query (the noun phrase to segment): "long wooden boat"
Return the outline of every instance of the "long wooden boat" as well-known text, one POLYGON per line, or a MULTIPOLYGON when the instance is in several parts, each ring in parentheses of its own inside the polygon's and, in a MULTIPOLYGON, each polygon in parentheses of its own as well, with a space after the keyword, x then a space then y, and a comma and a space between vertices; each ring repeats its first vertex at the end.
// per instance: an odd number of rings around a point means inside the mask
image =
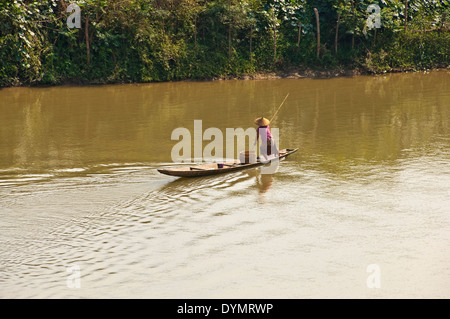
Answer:
POLYGON ((222 163, 223 168, 219 168, 219 164, 217 163, 198 165, 188 166, 184 166, 172 168, 167 168, 157 169, 160 173, 172 176, 185 177, 198 177, 205 176, 214 175, 232 172, 245 169, 252 168, 260 166, 269 164, 270 162, 282 159, 298 151, 298 147, 297 149, 284 149, 279 151, 279 156, 270 159, 266 161, 260 161, 259 159, 254 163, 242 164, 236 161, 232 162, 228 162, 222 163))

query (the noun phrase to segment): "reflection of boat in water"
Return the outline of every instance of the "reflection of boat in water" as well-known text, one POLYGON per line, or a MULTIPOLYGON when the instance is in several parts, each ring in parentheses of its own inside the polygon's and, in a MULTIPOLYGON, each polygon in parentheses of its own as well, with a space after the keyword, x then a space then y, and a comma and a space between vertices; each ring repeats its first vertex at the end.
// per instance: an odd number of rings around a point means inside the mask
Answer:
POLYGON ((298 149, 284 149, 279 151, 279 156, 270 159, 266 161, 262 161, 258 160, 254 163, 242 164, 235 162, 229 162, 221 164, 216 164, 218 163, 200 165, 190 166, 185 166, 173 168, 169 168, 157 169, 160 173, 173 176, 184 177, 196 177, 214 175, 222 174, 255 167, 267 165, 278 160, 283 159, 292 154, 298 151, 298 149))

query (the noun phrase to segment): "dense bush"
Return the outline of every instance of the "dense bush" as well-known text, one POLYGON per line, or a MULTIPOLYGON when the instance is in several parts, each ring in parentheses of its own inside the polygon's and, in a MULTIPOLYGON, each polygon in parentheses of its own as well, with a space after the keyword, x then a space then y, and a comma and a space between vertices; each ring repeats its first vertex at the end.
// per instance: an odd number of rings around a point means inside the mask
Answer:
POLYGON ((70 13, 65 13, 69 2, 53 0, 0 0, 0 86, 40 84, 136 82, 162 81, 192 78, 201 79, 250 73, 294 66, 311 68, 358 67, 373 72, 388 71, 394 68, 420 68, 447 67, 449 63, 450 41, 448 24, 444 19, 450 20, 449 1, 426 0, 410 1, 390 0, 325 0, 321 1, 305 0, 210 0, 96 0, 74 1, 82 9, 82 25, 80 29, 68 29, 66 21, 70 13), (368 29, 368 6, 374 2, 381 8, 381 29, 368 29), (314 8, 318 10, 320 29, 320 43, 318 51, 316 18, 314 8))

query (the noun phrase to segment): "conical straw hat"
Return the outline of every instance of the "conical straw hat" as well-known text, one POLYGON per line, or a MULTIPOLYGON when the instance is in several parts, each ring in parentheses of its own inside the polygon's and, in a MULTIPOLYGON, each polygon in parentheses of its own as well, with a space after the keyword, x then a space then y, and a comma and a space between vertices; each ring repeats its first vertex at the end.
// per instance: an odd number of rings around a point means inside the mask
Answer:
POLYGON ((255 119, 254 123, 259 126, 268 126, 270 123, 271 122, 267 119, 263 117, 258 117, 260 118, 255 119))

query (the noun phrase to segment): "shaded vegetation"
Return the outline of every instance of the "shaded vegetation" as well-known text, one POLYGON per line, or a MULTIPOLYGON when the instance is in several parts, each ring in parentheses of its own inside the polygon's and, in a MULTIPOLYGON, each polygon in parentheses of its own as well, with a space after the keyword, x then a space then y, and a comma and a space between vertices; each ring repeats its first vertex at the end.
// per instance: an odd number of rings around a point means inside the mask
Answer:
POLYGON ((1 0, 0 5, 0 86, 40 84, 142 82, 188 79, 204 79, 269 71, 292 67, 307 68, 357 68, 370 72, 383 72, 395 69, 414 69, 448 67, 450 59, 450 31, 450 2, 445 0, 420 0, 414 1, 392 0, 325 0, 321 1, 303 0, 213 0, 96 0, 74 1, 81 9, 81 29, 69 29, 66 22, 70 13, 66 12, 69 2, 53 0, 36 1, 28 0, 1 0), (381 9, 381 29, 369 28, 367 7, 376 3, 381 9), (313 14, 316 7, 319 19, 313 14))

